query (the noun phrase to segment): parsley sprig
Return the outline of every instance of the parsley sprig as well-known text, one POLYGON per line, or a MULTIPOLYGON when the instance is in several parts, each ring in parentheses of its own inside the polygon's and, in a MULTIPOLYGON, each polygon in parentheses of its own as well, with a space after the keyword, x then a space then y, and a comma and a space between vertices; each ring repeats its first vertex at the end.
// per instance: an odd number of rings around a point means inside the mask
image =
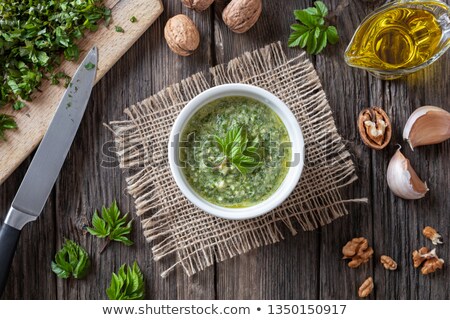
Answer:
POLYGON ((132 267, 125 264, 121 266, 117 274, 112 273, 112 277, 109 288, 106 291, 107 295, 110 300, 140 300, 144 299, 144 278, 142 273, 136 261, 134 263, 132 267))
POLYGON ((339 38, 337 30, 334 26, 328 25, 325 21, 325 19, 328 14, 328 9, 322 1, 314 1, 314 7, 310 7, 302 10, 294 10, 294 16, 299 23, 291 25, 292 32, 288 40, 289 47, 297 47, 306 48, 306 51, 310 54, 319 54, 326 47, 327 43, 334 44, 338 42, 339 38))
POLYGON ((132 232, 132 220, 128 221, 128 213, 122 216, 115 200, 108 209, 103 205, 101 216, 95 210, 92 220, 92 224, 93 228, 87 226, 87 230, 90 234, 100 238, 107 238, 107 240, 100 252, 103 252, 110 242, 111 241, 115 241, 120 242, 130 247, 134 243, 127 236, 132 232))
POLYGON ((73 241, 66 239, 61 249, 56 253, 55 257, 55 261, 52 261, 51 266, 52 271, 60 278, 66 279, 72 276, 72 277, 76 279, 80 279, 86 276, 88 269, 90 265, 90 261, 88 253, 79 245, 73 241))
POLYGON ((5 134, 5 130, 17 129, 17 124, 13 117, 5 114, 0 114, 0 139, 2 140, 6 140, 5 134))
POLYGON ((229 164, 234 166, 240 173, 245 174, 251 172, 263 164, 259 160, 258 149, 255 143, 249 143, 247 133, 244 128, 240 127, 228 131, 224 139, 216 136, 214 137, 222 154, 221 164, 217 167, 221 170, 229 164))

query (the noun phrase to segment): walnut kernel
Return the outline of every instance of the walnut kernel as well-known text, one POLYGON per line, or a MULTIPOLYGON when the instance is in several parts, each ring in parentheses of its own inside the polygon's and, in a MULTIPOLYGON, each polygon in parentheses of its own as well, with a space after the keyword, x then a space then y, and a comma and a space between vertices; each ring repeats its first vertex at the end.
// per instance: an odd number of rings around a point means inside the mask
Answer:
POLYGON ((355 238, 350 241, 348 241, 346 245, 342 248, 343 259, 353 259, 347 264, 351 268, 358 268, 360 265, 369 261, 373 254, 373 249, 368 246, 368 242, 366 238, 362 237, 358 238, 355 238))
POLYGON ((428 226, 423 229, 423 235, 429 239, 431 240, 434 245, 441 244, 443 243, 441 239, 442 239, 442 236, 433 228, 429 226, 428 226))
POLYGON ((383 254, 380 258, 380 262, 381 262, 385 269, 390 270, 396 270, 397 268, 397 264, 391 257, 384 255, 383 254))
POLYGON ((358 292, 358 296, 361 298, 366 298, 372 291, 374 287, 373 279, 372 277, 368 277, 362 284, 359 289, 358 292))
POLYGON ((429 251, 427 247, 422 247, 422 248, 413 252, 413 256, 414 266, 416 268, 420 267, 424 263, 421 269, 421 273, 424 275, 432 273, 439 269, 442 269, 444 264, 444 260, 439 258, 436 253, 436 249, 429 251))
POLYGON ((421 269, 421 273, 424 275, 426 275, 434 272, 439 269, 442 269, 444 264, 444 260, 436 257, 426 260, 422 268, 421 269))
POLYGON ((376 150, 380 150, 387 146, 390 141, 392 133, 390 120, 384 110, 379 107, 374 107, 370 108, 367 108, 361 111, 358 118, 358 126, 359 132, 364 143, 371 148, 376 150))
POLYGON ((236 33, 243 33, 249 30, 257 21, 261 14, 262 10, 262 0, 232 0, 226 7, 223 12, 222 15, 223 20, 230 30, 236 33))
POLYGON ((182 56, 188 56, 192 54, 198 47, 200 42, 200 36, 197 28, 194 23, 190 18, 182 14, 180 14, 175 16, 168 20, 164 29, 164 35, 168 45, 171 50, 176 53, 182 56))
POLYGON ((210 7, 210 5, 215 1, 213 0, 181 0, 184 5, 189 8, 201 12, 199 11, 203 11, 210 7))
POLYGON ((418 268, 426 259, 425 255, 429 252, 428 248, 424 247, 423 247, 418 250, 415 250, 412 254, 414 264, 414 268, 418 268))

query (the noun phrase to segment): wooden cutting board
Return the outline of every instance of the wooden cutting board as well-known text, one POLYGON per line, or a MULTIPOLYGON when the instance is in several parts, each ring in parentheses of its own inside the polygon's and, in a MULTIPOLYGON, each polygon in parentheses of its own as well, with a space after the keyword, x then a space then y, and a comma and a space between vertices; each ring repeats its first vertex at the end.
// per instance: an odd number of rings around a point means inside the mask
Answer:
MULTIPOLYGON (((78 44, 85 53, 95 45, 98 49, 99 57, 96 81, 97 83, 105 74, 133 44, 150 26, 164 10, 161 0, 106 0, 105 5, 112 9, 112 21, 108 27, 101 26, 97 32, 90 34, 78 44), (121 26, 126 32, 120 33, 115 31, 115 26, 121 26), (130 17, 137 17, 137 22, 131 24, 130 17)), ((65 90, 64 86, 57 86, 44 82, 40 88, 41 92, 34 94, 32 102, 27 102, 27 107, 15 113, 10 106, 3 107, 0 112, 13 115, 19 127, 17 130, 7 130, 6 136, 7 142, 0 141, 0 184, 18 167, 37 146, 45 133, 60 100, 65 90)), ((72 75, 79 64, 65 61, 61 67, 67 74, 72 75)), ((83 53, 78 61, 83 60, 83 53)))

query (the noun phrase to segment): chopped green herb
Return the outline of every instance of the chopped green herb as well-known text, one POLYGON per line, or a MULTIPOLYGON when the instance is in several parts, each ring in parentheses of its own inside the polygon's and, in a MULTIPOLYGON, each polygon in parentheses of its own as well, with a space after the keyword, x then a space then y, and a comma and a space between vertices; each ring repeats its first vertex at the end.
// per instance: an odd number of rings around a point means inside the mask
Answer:
POLYGON ((124 29, 123 28, 119 26, 115 26, 115 31, 117 32, 124 33, 124 29))
POLYGON ((95 68, 95 64, 94 64, 91 62, 90 62, 86 64, 85 67, 87 70, 91 70, 95 68))
POLYGON ((59 79, 64 79, 65 86, 67 87, 67 86, 71 79, 70 76, 69 76, 63 72, 58 72, 54 74, 51 74, 50 78, 51 84, 56 85, 60 83, 59 79))
POLYGON ((102 18, 107 24, 111 16, 111 10, 105 7, 102 0, 79 0, 75 1, 69 0, 46 1, 34 0, 20 1, 14 0, 2 0, 0 7, 0 106, 16 101, 20 98, 26 101, 31 100, 31 94, 41 85, 42 79, 49 78, 52 84, 58 84, 60 79, 65 79, 68 86, 67 78, 59 73, 53 74, 55 68, 60 66, 62 56, 67 60, 77 60, 81 52, 76 43, 89 31, 96 31, 102 18))
POLYGON ((134 16, 133 15, 130 19, 131 22, 134 23, 138 21, 136 17, 134 16))
POLYGON ((111 282, 109 287, 106 291, 107 295, 110 300, 140 300, 144 299, 144 278, 142 273, 136 261, 131 267, 125 264, 121 266, 117 274, 112 273, 112 277, 111 282))
POLYGON ((4 114, 0 114, 0 139, 5 140, 6 140, 5 134, 5 130, 15 129, 17 128, 17 124, 12 116, 11 116, 4 114))
POLYGON ((297 47, 306 48, 306 51, 311 54, 320 54, 327 45, 327 43, 334 44, 338 42, 339 38, 336 28, 327 24, 324 20, 328 14, 328 9, 322 1, 314 1, 314 6, 303 10, 294 10, 295 19, 299 22, 290 26, 293 31, 289 37, 288 42, 289 47, 297 47))
POLYGON ((18 110, 19 110, 25 107, 25 103, 23 101, 17 100, 19 101, 14 102, 13 107, 13 109, 18 110))
POLYGON ((66 279, 72 276, 76 279, 80 279, 86 276, 88 269, 90 265, 90 261, 88 253, 79 245, 73 241, 70 240, 66 240, 62 248, 56 253, 55 257, 55 261, 52 261, 51 266, 52 271, 60 278, 66 279))

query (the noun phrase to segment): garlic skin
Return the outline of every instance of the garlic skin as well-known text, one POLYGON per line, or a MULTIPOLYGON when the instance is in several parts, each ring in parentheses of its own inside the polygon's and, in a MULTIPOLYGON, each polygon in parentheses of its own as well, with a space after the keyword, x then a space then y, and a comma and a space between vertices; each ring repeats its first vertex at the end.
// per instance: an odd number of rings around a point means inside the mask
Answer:
POLYGON ((432 106, 424 106, 415 110, 408 119, 403 132, 403 139, 407 140, 413 151, 415 147, 440 143, 450 138, 450 113, 438 107, 432 106))
POLYGON ((387 182, 389 187, 394 194, 399 197, 410 200, 423 198, 429 189, 428 189, 426 184, 419 178, 414 170, 411 166, 409 160, 401 153, 399 148, 390 161, 387 170, 387 182))

